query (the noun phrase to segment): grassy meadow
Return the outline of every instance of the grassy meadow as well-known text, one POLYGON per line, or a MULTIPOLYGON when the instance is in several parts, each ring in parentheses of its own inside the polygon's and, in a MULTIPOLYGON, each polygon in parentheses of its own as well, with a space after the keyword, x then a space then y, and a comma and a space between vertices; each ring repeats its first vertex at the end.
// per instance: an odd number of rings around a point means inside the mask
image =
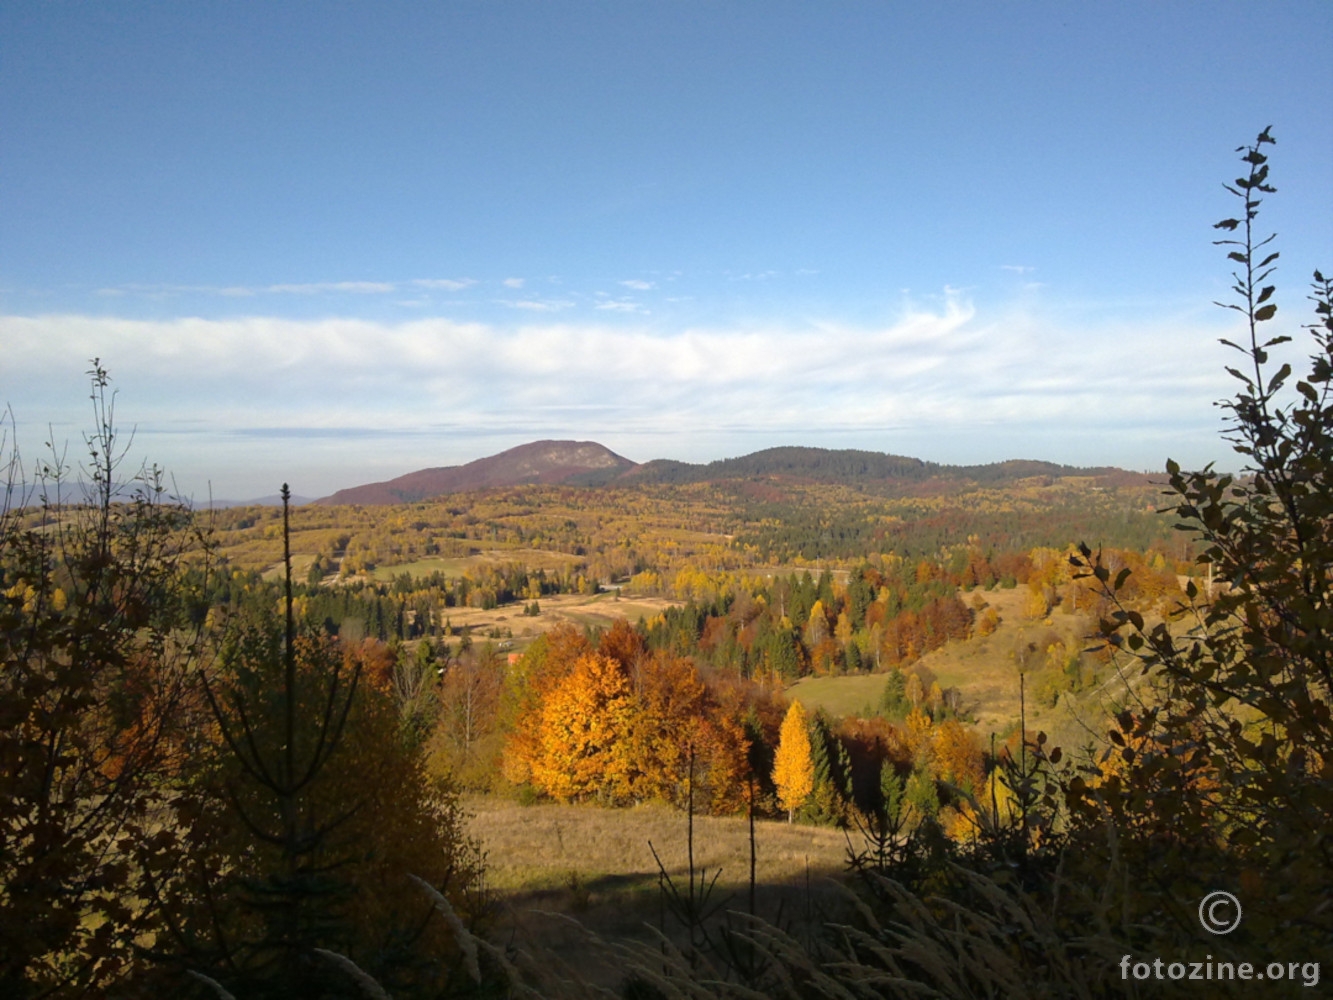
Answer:
POLYGON ((540 614, 534 616, 524 615, 521 605, 506 605, 492 609, 457 607, 447 609, 448 622, 456 629, 468 628, 477 642, 494 631, 504 632, 515 650, 520 651, 536 637, 562 623, 571 623, 578 628, 605 629, 622 617, 634 623, 641 617, 647 619, 659 614, 664 608, 679 605, 679 601, 645 596, 623 597, 615 591, 589 595, 547 595, 540 600, 540 614))
MULTIPOLYGON (((684 930, 665 908, 653 848, 679 890, 686 893, 689 879, 687 816, 661 802, 616 809, 544 802, 526 806, 497 796, 472 796, 464 799, 468 834, 477 840, 484 853, 487 888, 496 929, 525 940, 540 940, 549 958, 574 964, 582 977, 614 985, 620 975, 611 964, 602 969, 589 946, 589 933, 605 940, 652 940, 655 929, 680 942, 684 930)), ((840 911, 845 899, 831 880, 843 881, 848 840, 841 830, 757 819, 755 826, 756 860, 755 913, 791 928, 811 925, 840 911)), ((718 877, 712 896, 724 910, 748 911, 749 836, 745 817, 694 816, 695 879, 718 877)))
POLYGON ((450 576, 458 576, 484 566, 497 566, 505 563, 520 562, 530 570, 567 571, 578 562, 578 558, 565 553, 527 548, 489 549, 467 556, 447 557, 428 557, 391 565, 380 565, 369 573, 370 578, 378 582, 390 582, 396 577, 406 574, 414 578, 428 577, 437 572, 450 576))
MULTIPOLYGON (((972 721, 978 737, 986 742, 992 733, 1002 737, 1015 729, 1020 716, 1020 665, 1058 642, 1074 650, 1088 645, 1095 625, 1090 616, 1057 610, 1041 620, 1025 617, 1023 609, 1029 594, 1026 584, 1012 588, 973 592, 999 613, 999 625, 991 635, 951 641, 921 657, 916 667, 946 688, 955 687, 961 692, 964 712, 972 721)), ((1026 715, 1028 728, 1045 731, 1056 744, 1071 750, 1102 740, 1111 708, 1125 694, 1125 681, 1112 670, 1105 670, 1098 683, 1074 695, 1065 692, 1054 705, 1039 697, 1038 671, 1029 669, 1026 687, 1026 715)), ((788 698, 799 699, 808 710, 822 709, 831 717, 862 716, 875 713, 885 686, 884 673, 804 677, 785 689, 788 698)))

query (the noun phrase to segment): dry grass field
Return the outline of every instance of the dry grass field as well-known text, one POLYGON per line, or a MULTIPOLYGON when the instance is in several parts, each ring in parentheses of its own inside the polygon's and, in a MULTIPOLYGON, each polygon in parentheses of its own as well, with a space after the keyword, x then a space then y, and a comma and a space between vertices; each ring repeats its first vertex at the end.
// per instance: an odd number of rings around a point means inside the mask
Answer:
MULTIPOLYGON (((658 870, 648 845, 651 840, 670 875, 682 878, 687 870, 687 815, 660 802, 612 810, 592 805, 522 804, 496 797, 472 797, 465 800, 470 834, 481 841, 488 856, 488 881, 493 889, 508 893, 567 889, 572 874, 595 893, 599 884, 611 887, 640 883, 656 886, 658 870)), ((841 870, 846 852, 846 839, 840 830, 768 820, 756 821, 757 881, 770 884, 803 882, 807 863, 813 873, 824 875, 841 870)), ((748 879, 748 832, 745 817, 695 816, 695 866, 723 870, 719 885, 743 886, 748 879)))
POLYGON ((885 674, 861 674, 836 677, 805 677, 787 687, 783 693, 790 700, 799 700, 807 710, 822 709, 832 717, 863 716, 875 711, 885 687, 885 674))
MULTIPOLYGON (((688 881, 687 815, 661 803, 619 809, 547 803, 526 806, 498 797, 471 797, 465 800, 469 833, 479 841, 486 856, 486 878, 500 926, 566 957, 582 956, 585 930, 607 939, 648 939, 651 927, 662 927, 673 936, 680 928, 663 909, 657 864, 649 846, 650 840, 670 876, 684 892, 688 881)), ((791 922, 827 916, 841 897, 827 880, 842 876, 848 840, 840 830, 764 820, 756 822, 756 911, 767 918, 791 922)), ((695 816, 695 869, 706 869, 709 880, 721 868, 714 895, 726 908, 744 912, 748 906, 749 841, 745 817, 695 816)))
POLYGON ((471 556, 448 557, 438 556, 390 565, 378 566, 370 575, 376 582, 389 582, 405 573, 413 577, 427 577, 439 571, 449 577, 457 577, 470 570, 483 566, 499 566, 510 563, 520 563, 531 570, 566 571, 582 560, 570 554, 542 549, 526 548, 487 549, 471 556))
POLYGON ((680 605, 679 601, 648 597, 620 597, 615 591, 590 595, 548 595, 539 601, 541 613, 535 616, 523 615, 523 604, 517 603, 490 609, 450 607, 443 614, 454 629, 469 627, 475 641, 482 641, 494 630, 512 633, 512 649, 520 652, 536 637, 563 622, 572 623, 581 630, 585 627, 606 628, 622 617, 636 623, 640 617, 651 619, 665 608, 680 605))

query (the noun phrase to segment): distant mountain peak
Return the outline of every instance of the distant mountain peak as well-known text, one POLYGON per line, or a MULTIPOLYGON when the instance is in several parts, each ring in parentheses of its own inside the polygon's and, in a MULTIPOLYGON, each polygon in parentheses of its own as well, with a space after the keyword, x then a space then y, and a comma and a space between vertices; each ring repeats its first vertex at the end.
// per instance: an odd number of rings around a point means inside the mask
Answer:
POLYGON ((368 505, 410 503, 449 493, 536 483, 590 486, 599 485, 637 467, 635 463, 592 441, 543 440, 526 444, 459 466, 423 469, 388 481, 345 489, 316 502, 323 504, 361 504, 368 505))
POLYGON ((451 493, 535 484, 595 487, 614 483, 624 486, 753 480, 837 483, 865 488, 931 490, 931 484, 968 483, 987 486, 1037 477, 1091 476, 1137 482, 1141 477, 1112 468, 1079 468, 1032 460, 1015 460, 972 466, 950 466, 899 455, 854 449, 830 449, 795 446, 769 448, 748 455, 697 464, 659 459, 639 465, 591 441, 545 440, 528 443, 460 466, 425 469, 387 481, 342 490, 316 503, 377 505, 411 503, 451 493))

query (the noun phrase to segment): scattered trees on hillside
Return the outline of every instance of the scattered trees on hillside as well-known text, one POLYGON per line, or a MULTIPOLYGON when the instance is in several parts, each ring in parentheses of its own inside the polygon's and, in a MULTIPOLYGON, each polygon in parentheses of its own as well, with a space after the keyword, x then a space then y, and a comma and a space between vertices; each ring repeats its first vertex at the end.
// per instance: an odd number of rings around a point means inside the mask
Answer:
MULTIPOLYGON (((1333 283, 1315 271, 1313 353, 1306 375, 1293 383, 1292 368, 1270 363, 1274 350, 1290 338, 1263 334, 1276 312, 1269 276, 1277 255, 1252 230, 1262 196, 1268 193, 1267 131, 1242 151, 1246 172, 1229 188, 1244 204, 1240 217, 1222 221, 1244 330, 1236 396, 1227 402, 1229 439, 1246 464, 1240 477, 1167 466, 1175 524, 1194 536, 1199 562, 1221 585, 1204 589, 1191 581, 1163 621, 1146 612, 1175 590, 1157 559, 1132 567, 1115 552, 1084 547, 1073 558, 1078 578, 1062 596, 1095 598, 1100 633, 1130 682, 1107 740, 1092 759, 1070 760, 1039 735, 1020 730, 1000 752, 982 795, 968 798, 958 812, 975 831, 952 842, 917 840, 920 850, 867 852, 856 861, 893 879, 869 879, 873 932, 856 944, 840 932, 835 946, 782 963, 784 971, 810 968, 823 958, 831 978, 901 977, 912 982, 900 995, 927 990, 962 997, 1005 995, 1139 995, 1116 961, 1148 954, 1185 956, 1200 946, 1199 900, 1221 889, 1242 901, 1244 920, 1231 934, 1207 937, 1211 961, 1303 977, 1308 986, 1333 957, 1327 887, 1333 880, 1333 671, 1329 660, 1333 561, 1333 283), (921 906, 913 891, 928 891, 939 907, 921 906)), ((1156 991, 1185 997, 1191 987, 1158 981, 1156 991)), ((1036 649, 1039 658, 1066 658, 1060 650, 1036 649)), ((902 797, 915 798, 912 778, 902 797)))

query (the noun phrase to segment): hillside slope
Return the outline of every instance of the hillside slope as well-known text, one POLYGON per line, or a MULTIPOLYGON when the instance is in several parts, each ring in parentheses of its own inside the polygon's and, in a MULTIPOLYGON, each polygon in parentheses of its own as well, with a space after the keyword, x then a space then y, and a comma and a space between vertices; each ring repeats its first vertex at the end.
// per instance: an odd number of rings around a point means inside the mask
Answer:
POLYGON ((459 466, 424 469, 387 481, 344 489, 315 502, 326 505, 354 504, 378 505, 414 502, 449 493, 526 484, 551 484, 596 485, 614 478, 635 467, 635 463, 594 442, 544 440, 524 445, 459 466))
POLYGON ((863 450, 802 447, 774 447, 747 455, 700 464, 660 459, 638 464, 594 442, 556 441, 538 441, 459 466, 423 469, 391 480, 344 489, 316 503, 378 505, 415 502, 446 494, 527 484, 559 484, 585 487, 694 484, 760 480, 844 485, 868 489, 877 494, 934 494, 954 491, 962 485, 997 486, 1029 479, 1091 478, 1100 487, 1147 485, 1148 477, 1112 467, 1082 468, 1035 460, 1013 460, 970 466, 945 465, 915 458, 863 450))

